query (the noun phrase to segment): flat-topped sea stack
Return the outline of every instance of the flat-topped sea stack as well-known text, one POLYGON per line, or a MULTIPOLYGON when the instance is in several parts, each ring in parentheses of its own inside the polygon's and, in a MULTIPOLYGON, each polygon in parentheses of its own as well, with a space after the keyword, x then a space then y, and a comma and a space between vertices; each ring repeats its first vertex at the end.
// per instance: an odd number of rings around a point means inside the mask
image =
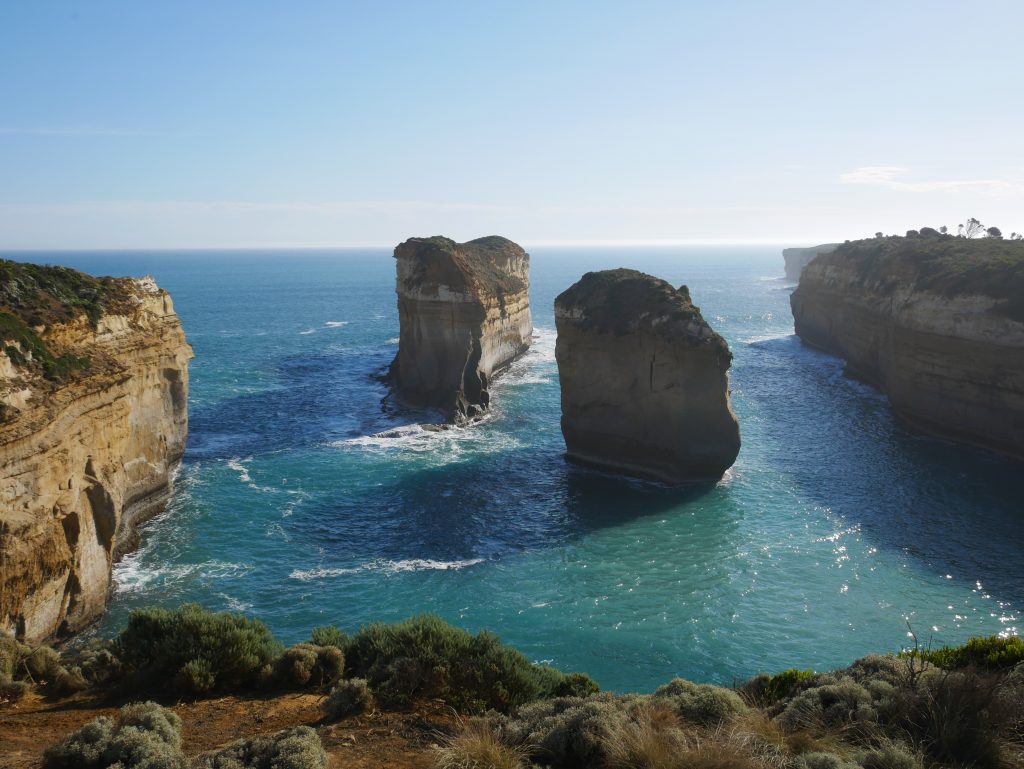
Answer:
POLYGON ((490 403, 489 385, 494 376, 530 347, 532 323, 529 301, 529 256, 521 247, 504 237, 490 236, 459 244, 445 237, 411 238, 396 247, 398 308, 400 324, 399 352, 391 366, 391 377, 400 400, 412 405, 439 409, 449 421, 462 423, 484 414, 490 403))
POLYGON ((556 354, 561 387, 562 427, 569 459, 617 472, 675 484, 718 479, 735 462, 740 446, 739 425, 731 407, 728 373, 732 357, 725 340, 710 327, 693 304, 686 286, 676 289, 662 280, 628 268, 589 273, 554 300, 557 331, 556 354))
POLYGON ((184 451, 187 428, 188 362, 192 355, 168 294, 149 279, 99 279, 65 268, 39 266, 0 260, 0 631, 9 631, 30 642, 77 631, 101 615, 108 597, 113 562, 137 545, 137 525, 163 509, 169 496, 173 473, 184 451))
POLYGON ((908 237, 885 237, 849 242, 809 264, 791 298, 796 332, 804 342, 845 359, 848 373, 886 392, 896 414, 920 430, 954 440, 1024 457, 1024 242, 996 238, 970 239, 955 237, 925 229, 908 237))
POLYGON ((830 253, 836 249, 839 244, 825 244, 806 248, 787 248, 782 251, 785 265, 785 276, 789 281, 799 282, 802 272, 813 259, 820 254, 830 253))

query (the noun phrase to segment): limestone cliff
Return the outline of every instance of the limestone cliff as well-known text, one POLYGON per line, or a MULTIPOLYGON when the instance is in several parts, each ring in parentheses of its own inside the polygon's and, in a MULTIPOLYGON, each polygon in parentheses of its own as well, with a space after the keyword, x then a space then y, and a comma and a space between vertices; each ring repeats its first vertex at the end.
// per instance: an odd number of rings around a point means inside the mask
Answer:
POLYGON ((782 250, 785 266, 785 277, 791 281, 798 282, 804 269, 817 255, 830 253, 836 249, 839 244, 825 244, 806 248, 789 248, 782 250))
POLYGON ((10 630, 29 642, 76 631, 102 613, 110 586, 112 563, 137 543, 136 525, 162 509, 169 495, 172 475, 185 447, 187 427, 188 362, 192 354, 168 295, 150 279, 97 279, 71 270, 0 261, 0 594, 0 630, 10 630))
POLYGON ((994 239, 970 240, 935 234, 930 237, 889 237, 847 243, 808 266, 791 300, 796 332, 806 343, 846 359, 848 372, 886 392, 896 413, 917 428, 948 438, 1024 457, 1024 244, 994 239))
POLYGON ((619 269, 589 273, 555 299, 555 315, 557 330, 556 355, 561 386, 562 426, 568 458, 619 472, 673 483, 717 479, 734 463, 740 447, 739 426, 731 407, 728 374, 732 356, 724 339, 706 323, 683 285, 678 291, 663 280, 633 270, 619 269))
POLYGON ((398 308, 400 323, 399 351, 391 367, 391 376, 400 399, 413 405, 440 409, 450 421, 462 422, 482 414, 490 404, 489 387, 492 377, 531 345, 532 324, 529 302, 529 256, 521 247, 502 237, 490 236, 459 244, 445 237, 412 238, 396 247, 398 308))

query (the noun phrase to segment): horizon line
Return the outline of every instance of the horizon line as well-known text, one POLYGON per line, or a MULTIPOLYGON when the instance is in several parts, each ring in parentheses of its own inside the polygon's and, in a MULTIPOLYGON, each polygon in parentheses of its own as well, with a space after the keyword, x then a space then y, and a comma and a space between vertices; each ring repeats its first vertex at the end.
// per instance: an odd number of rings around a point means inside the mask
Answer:
MULTIPOLYGON (((207 246, 198 245, 180 246, 100 246, 78 247, 56 246, 10 246, 0 245, 0 256, 4 252, 33 253, 88 252, 137 252, 230 251, 282 251, 295 250, 312 251, 372 249, 393 249, 397 244, 393 242, 373 241, 371 242, 343 243, 247 244, 207 246)), ((526 248, 613 247, 665 247, 698 246, 785 246, 796 247, 842 241, 802 237, 789 239, 781 238, 735 238, 641 239, 558 239, 513 241, 526 248)))

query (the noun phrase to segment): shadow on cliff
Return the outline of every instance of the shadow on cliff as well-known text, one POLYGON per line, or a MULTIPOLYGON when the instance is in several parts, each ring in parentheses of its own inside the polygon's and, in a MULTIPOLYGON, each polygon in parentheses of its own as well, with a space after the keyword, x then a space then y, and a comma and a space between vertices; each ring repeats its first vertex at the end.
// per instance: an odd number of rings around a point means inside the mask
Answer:
POLYGON ((1024 587, 1004 565, 1016 562, 1024 548, 1024 521, 1019 502, 1024 480, 1020 464, 978 450, 917 434, 896 418, 882 393, 843 374, 843 361, 805 346, 795 335, 750 344, 738 358, 733 380, 741 397, 753 398, 742 410, 756 409, 758 420, 744 423, 745 450, 757 450, 795 485, 798 494, 860 526, 863 534, 874 545, 909 555, 941 579, 948 575, 972 588, 979 581, 986 592, 1019 608, 1024 605, 1024 587), (743 381, 752 376, 771 385, 744 391, 743 381), (818 455, 819 461, 810 464, 799 459, 809 451, 818 455))
MULTIPOLYGON (((399 473, 367 490, 350 490, 333 500, 321 500, 298 511, 290 524, 297 535, 319 543, 330 561, 423 559, 453 561, 496 558, 511 552, 555 547, 599 529, 620 526, 640 518, 684 513, 687 507, 710 494, 727 492, 712 485, 673 488, 610 476, 568 465, 559 452, 533 447, 476 456, 470 460, 399 473), (370 518, 365 510, 376 511, 370 518)), ((731 525, 724 518, 720 523, 724 531, 731 525)))

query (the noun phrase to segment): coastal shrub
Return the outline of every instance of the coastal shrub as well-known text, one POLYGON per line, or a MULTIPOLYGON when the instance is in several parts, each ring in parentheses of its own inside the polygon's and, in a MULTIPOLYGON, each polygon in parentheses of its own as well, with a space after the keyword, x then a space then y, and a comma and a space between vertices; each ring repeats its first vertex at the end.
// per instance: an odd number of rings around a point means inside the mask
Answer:
POLYGON ((89 684, 97 686, 104 686, 112 684, 122 676, 123 666, 120 660, 113 651, 111 642, 106 640, 93 639, 75 656, 74 661, 84 678, 89 684))
POLYGON ((374 703, 370 688, 366 680, 361 678, 354 678, 342 681, 333 688, 321 707, 327 717, 332 720, 360 714, 372 709, 374 703))
POLYGON ((240 614, 211 612, 195 604, 187 604, 176 610, 155 608, 134 610, 129 617, 127 625, 114 642, 114 653, 143 686, 172 681, 185 693, 201 694, 217 688, 239 687, 257 682, 264 667, 272 664, 283 650, 262 622, 248 619, 240 614))
POLYGON ((0 698, 7 700, 19 699, 26 692, 28 683, 33 683, 43 687, 52 694, 68 694, 85 689, 88 684, 77 669, 68 669, 63 665, 60 655, 50 647, 44 646, 34 647, 24 644, 7 634, 0 634, 0 698))
POLYGON ((1019 710, 1009 711, 1000 706, 999 696, 1005 696, 1006 681, 998 674, 970 668, 960 671, 932 669, 921 676, 917 686, 901 690, 893 723, 911 737, 933 761, 952 764, 969 764, 975 767, 996 769, 1004 765, 1004 732, 1018 732, 1024 724, 1024 717, 1019 710))
POLYGON ((333 625, 314 628, 311 632, 309 643, 316 646, 333 646, 344 651, 348 642, 348 635, 333 625))
POLYGON ((778 718, 781 725, 788 730, 811 729, 842 729, 848 727, 864 727, 877 721, 878 715, 873 703, 871 693, 863 686, 847 678, 839 682, 815 686, 800 693, 788 702, 778 718))
POLYGON ((993 636, 972 638, 960 646, 948 647, 925 651, 905 652, 904 656, 917 656, 935 665, 950 670, 962 669, 970 666, 992 670, 1008 670, 1024 661, 1024 639, 1018 636, 1005 637, 993 636))
POLYGON ((501 742, 485 719, 474 719, 463 724, 456 734, 444 740, 442 745, 435 749, 434 762, 437 769, 520 769, 525 765, 529 752, 528 746, 510 746, 501 742))
POLYGON ((872 654, 857 660, 841 673, 857 682, 865 685, 872 681, 882 681, 892 686, 897 687, 912 683, 913 673, 923 670, 919 663, 916 670, 909 665, 910 660, 892 655, 872 654))
POLYGON ((608 754, 608 745, 612 735, 625 727, 629 717, 629 711, 639 700, 634 697, 618 697, 605 692, 584 698, 564 697, 540 701, 524 707, 513 717, 504 717, 495 721, 495 731, 504 744, 529 750, 532 759, 539 763, 556 767, 583 767, 604 765, 608 754))
POLYGON ((224 749, 199 756, 193 762, 193 769, 324 769, 328 762, 318 732, 307 726, 300 726, 274 735, 243 739, 224 749))
POLYGON ((688 721, 700 724, 713 725, 744 711, 747 707, 740 696, 733 690, 705 684, 695 684, 680 678, 675 678, 669 683, 658 688, 652 696, 668 701, 679 715, 688 721))
POLYGON ((188 769, 188 764, 181 750, 180 719, 176 714, 152 702, 125 705, 121 710, 116 721, 104 716, 95 719, 44 752, 43 769, 105 769, 115 766, 119 769, 188 769))
POLYGON ((760 674, 744 683, 740 688, 740 692, 751 704, 761 707, 766 707, 793 696, 797 691, 814 678, 814 672, 810 670, 800 670, 791 668, 774 675, 760 674))
POLYGON ((863 769, 924 769, 923 763, 919 757, 913 753, 905 746, 895 743, 890 743, 869 751, 860 756, 858 762, 863 769))
POLYGON ((319 646, 308 643, 300 643, 288 648, 275 663, 275 673, 279 681, 291 686, 329 686, 340 680, 344 673, 344 656, 342 650, 333 645, 319 646))
POLYGON ((653 699, 633 709, 629 719, 612 726, 604 740, 605 764, 613 769, 675 769, 689 766, 694 762, 686 760, 693 751, 691 745, 674 710, 666 702, 653 699))
POLYGON ((588 688, 584 676, 568 677, 558 671, 533 664, 517 650, 502 644, 496 635, 483 631, 475 635, 452 626, 435 615, 423 615, 395 624, 373 623, 360 629, 346 647, 348 674, 365 678, 382 701, 391 704, 407 704, 417 698, 441 698, 457 709, 468 711, 498 710, 504 712, 539 698, 554 696, 561 687, 588 688))

